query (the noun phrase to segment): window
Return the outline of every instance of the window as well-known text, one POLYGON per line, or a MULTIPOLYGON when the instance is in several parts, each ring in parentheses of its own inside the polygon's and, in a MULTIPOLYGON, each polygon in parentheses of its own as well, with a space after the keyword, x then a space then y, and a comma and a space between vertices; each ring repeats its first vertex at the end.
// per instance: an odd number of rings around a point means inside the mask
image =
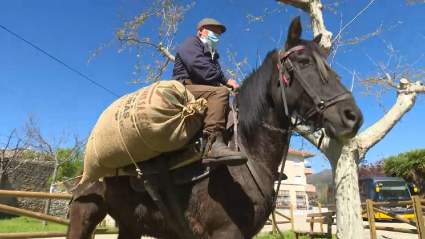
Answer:
POLYGON ((290 204, 290 194, 288 190, 279 190, 278 196, 276 201, 276 205, 279 206, 289 206, 290 204))
POLYGON ((296 167, 300 167, 301 165, 301 160, 298 158, 294 158, 294 166, 296 167))
POLYGON ((297 209, 307 209, 306 199, 305 196, 305 192, 301 191, 296 191, 296 199, 297 209))
POLYGON ((302 184, 302 181, 301 176, 295 176, 295 184, 302 184))

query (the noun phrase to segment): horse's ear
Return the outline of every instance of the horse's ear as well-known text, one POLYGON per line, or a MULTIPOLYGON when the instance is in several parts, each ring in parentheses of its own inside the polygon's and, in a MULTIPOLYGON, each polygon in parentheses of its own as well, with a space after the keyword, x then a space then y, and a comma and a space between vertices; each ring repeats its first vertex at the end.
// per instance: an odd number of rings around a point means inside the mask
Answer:
POLYGON ((322 33, 318 34, 313 40, 313 42, 318 43, 316 44, 320 44, 320 42, 322 37, 322 33))
POLYGON ((302 28, 300 20, 300 16, 297 16, 291 23, 288 31, 287 42, 287 43, 289 46, 290 47, 294 46, 299 43, 300 39, 301 39, 302 29, 302 28))

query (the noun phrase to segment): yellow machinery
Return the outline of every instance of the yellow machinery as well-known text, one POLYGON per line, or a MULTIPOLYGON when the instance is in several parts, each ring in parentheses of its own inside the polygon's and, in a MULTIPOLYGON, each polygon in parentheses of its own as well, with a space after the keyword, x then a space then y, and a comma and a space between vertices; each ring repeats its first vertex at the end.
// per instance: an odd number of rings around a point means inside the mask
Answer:
MULTIPOLYGON (((408 185, 403 179, 396 177, 368 177, 366 178, 359 179, 359 187, 361 203, 366 203, 366 199, 370 199, 374 202, 386 202, 409 201, 411 200, 411 196, 417 194, 418 192, 417 186, 411 183, 408 185)), ((409 219, 415 217, 412 205, 393 206, 387 205, 389 206, 374 206, 374 207, 403 217, 409 219)), ((328 185, 328 204, 335 204, 333 189, 333 185, 328 185)), ((379 212, 375 212, 375 219, 383 219, 387 220, 393 218, 385 214, 379 212)), ((365 212, 362 216, 363 218, 367 218, 367 213, 365 212)), ((366 210, 366 205, 362 206, 362 210, 366 210)))

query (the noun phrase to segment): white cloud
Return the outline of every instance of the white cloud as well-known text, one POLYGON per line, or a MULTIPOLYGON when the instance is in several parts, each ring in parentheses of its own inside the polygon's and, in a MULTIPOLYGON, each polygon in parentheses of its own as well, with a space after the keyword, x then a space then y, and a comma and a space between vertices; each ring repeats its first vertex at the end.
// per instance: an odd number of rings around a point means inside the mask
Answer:
POLYGON ((309 164, 311 163, 307 160, 304 160, 304 164, 309 164))

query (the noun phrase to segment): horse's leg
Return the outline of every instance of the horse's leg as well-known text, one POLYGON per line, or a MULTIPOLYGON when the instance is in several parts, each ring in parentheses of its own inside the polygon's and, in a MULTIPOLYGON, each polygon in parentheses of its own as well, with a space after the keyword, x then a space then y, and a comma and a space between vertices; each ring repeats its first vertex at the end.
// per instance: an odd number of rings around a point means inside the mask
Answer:
POLYGON ((70 225, 68 226, 67 239, 89 239, 98 224, 104 219, 107 214, 107 208, 104 199, 100 195, 96 194, 90 194, 86 196, 82 196, 76 200, 71 204, 69 212, 70 214, 70 225))

